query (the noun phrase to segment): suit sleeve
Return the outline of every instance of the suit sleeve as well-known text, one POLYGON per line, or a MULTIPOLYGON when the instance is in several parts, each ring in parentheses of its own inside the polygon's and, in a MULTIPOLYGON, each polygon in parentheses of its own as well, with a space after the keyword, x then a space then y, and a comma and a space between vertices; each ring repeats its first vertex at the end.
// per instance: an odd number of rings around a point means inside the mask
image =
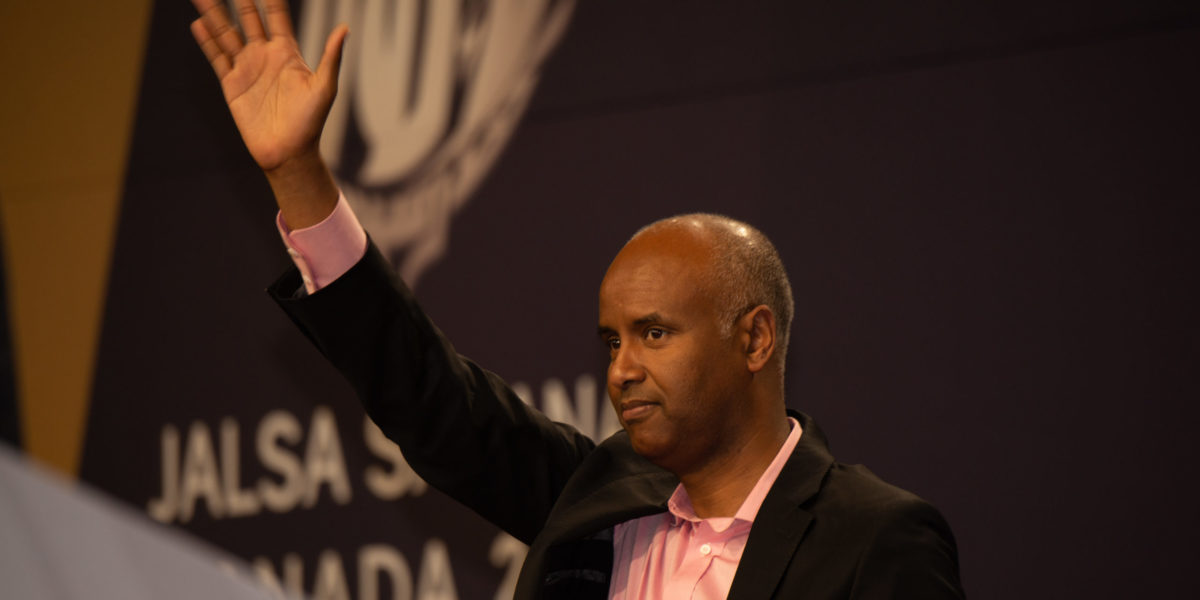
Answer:
POLYGON ((388 437, 397 443, 416 472, 430 483, 519 539, 529 544, 541 529, 550 510, 568 478, 595 443, 569 426, 555 423, 522 402, 500 378, 459 355, 418 306, 412 294, 372 243, 364 257, 348 272, 313 295, 302 295, 300 274, 292 268, 268 290, 293 321, 354 387, 367 413, 388 437))
POLYGON ((860 560, 850 596, 857 600, 909 599, 960 599, 965 597, 960 581, 956 545, 950 527, 935 507, 917 498, 902 503, 888 514, 871 543, 865 548, 860 560))

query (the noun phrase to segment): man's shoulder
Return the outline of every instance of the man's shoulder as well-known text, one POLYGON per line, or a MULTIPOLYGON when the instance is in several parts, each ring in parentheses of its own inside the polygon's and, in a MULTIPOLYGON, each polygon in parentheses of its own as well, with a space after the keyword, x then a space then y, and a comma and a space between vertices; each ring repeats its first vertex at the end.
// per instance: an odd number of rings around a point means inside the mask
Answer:
POLYGON ((845 540, 858 539, 860 543, 874 539, 876 543, 885 539, 926 539, 946 541, 953 547, 953 538, 947 523, 936 507, 916 494, 885 481, 862 465, 835 463, 830 470, 822 488, 806 508, 813 514, 818 528, 837 530, 845 540), (927 538, 926 533, 934 533, 933 538, 927 538))
POLYGON ((855 564, 858 573, 855 585, 869 597, 871 590, 888 590, 890 594, 906 585, 913 591, 900 597, 962 598, 955 538, 947 521, 934 505, 913 493, 883 480, 864 466, 835 463, 831 468, 824 486, 809 508, 814 517, 810 534, 822 540, 822 546, 827 552, 844 554, 846 560, 855 564))
POLYGON ((912 505, 927 503, 916 494, 883 480, 864 465, 835 462, 830 468, 819 498, 831 508, 864 513, 901 510, 912 505))
POLYGON ((930 504, 915 494, 884 480, 864 465, 840 463, 830 453, 825 435, 815 420, 803 413, 790 412, 804 427, 804 434, 792 457, 790 475, 780 479, 804 490, 796 495, 802 500, 801 505, 810 512, 833 518, 846 518, 858 522, 893 518, 897 514, 903 514, 921 510, 925 507, 933 509, 930 504))

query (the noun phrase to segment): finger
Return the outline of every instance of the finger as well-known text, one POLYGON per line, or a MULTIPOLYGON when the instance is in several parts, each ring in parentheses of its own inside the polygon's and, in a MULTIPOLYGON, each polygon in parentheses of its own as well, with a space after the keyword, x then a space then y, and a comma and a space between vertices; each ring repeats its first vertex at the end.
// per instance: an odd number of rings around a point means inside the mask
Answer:
POLYGON ((230 60, 220 49, 208 31, 200 17, 191 23, 190 28, 193 36, 219 79, 223 79, 226 74, 233 68, 230 60))
POLYGON ((232 24, 225 8, 222 0, 191 0, 203 20, 205 27, 222 51, 229 57, 236 56, 244 45, 241 35, 232 24))
POLYGON ((266 0, 264 4, 264 10, 266 17, 266 24, 271 36, 277 36, 294 37, 292 22, 290 17, 287 0, 266 0))
POLYGON ((265 39, 265 34, 261 20, 256 6, 254 0, 236 0, 235 7, 240 25, 247 42, 265 39))
POLYGON ((348 27, 342 23, 331 32, 326 42, 323 54, 317 70, 317 76, 322 87, 335 93, 336 91, 338 75, 340 68, 345 38, 348 33, 348 27))

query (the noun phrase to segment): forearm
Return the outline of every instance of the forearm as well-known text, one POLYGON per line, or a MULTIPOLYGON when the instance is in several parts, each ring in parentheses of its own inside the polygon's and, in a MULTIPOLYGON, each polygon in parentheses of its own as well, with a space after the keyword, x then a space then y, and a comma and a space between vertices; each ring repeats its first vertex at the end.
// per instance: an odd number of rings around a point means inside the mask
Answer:
POLYGON ((583 435, 552 423, 543 415, 525 405, 503 381, 461 357, 422 312, 409 291, 372 246, 361 262, 318 294, 296 299, 291 295, 299 283, 294 273, 272 287, 275 298, 307 335, 353 385, 370 417, 401 447, 413 468, 425 479, 523 541, 532 541, 569 476, 594 444, 583 435))

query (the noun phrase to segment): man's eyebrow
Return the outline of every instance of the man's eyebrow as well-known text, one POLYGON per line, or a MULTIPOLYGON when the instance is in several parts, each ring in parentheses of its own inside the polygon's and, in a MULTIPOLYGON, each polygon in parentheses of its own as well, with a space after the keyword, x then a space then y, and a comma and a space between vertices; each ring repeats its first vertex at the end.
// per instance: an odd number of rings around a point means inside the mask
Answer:
POLYGON ((635 320, 633 323, 636 326, 641 326, 653 323, 661 322, 664 320, 660 314, 656 312, 654 312, 635 320))
MULTIPOLYGON (((663 318, 659 313, 655 312, 639 318, 633 321, 633 326, 638 327, 653 323, 663 322, 663 318)), ((616 330, 611 327, 601 325, 597 327, 597 334, 600 338, 610 334, 615 334, 616 330)))

